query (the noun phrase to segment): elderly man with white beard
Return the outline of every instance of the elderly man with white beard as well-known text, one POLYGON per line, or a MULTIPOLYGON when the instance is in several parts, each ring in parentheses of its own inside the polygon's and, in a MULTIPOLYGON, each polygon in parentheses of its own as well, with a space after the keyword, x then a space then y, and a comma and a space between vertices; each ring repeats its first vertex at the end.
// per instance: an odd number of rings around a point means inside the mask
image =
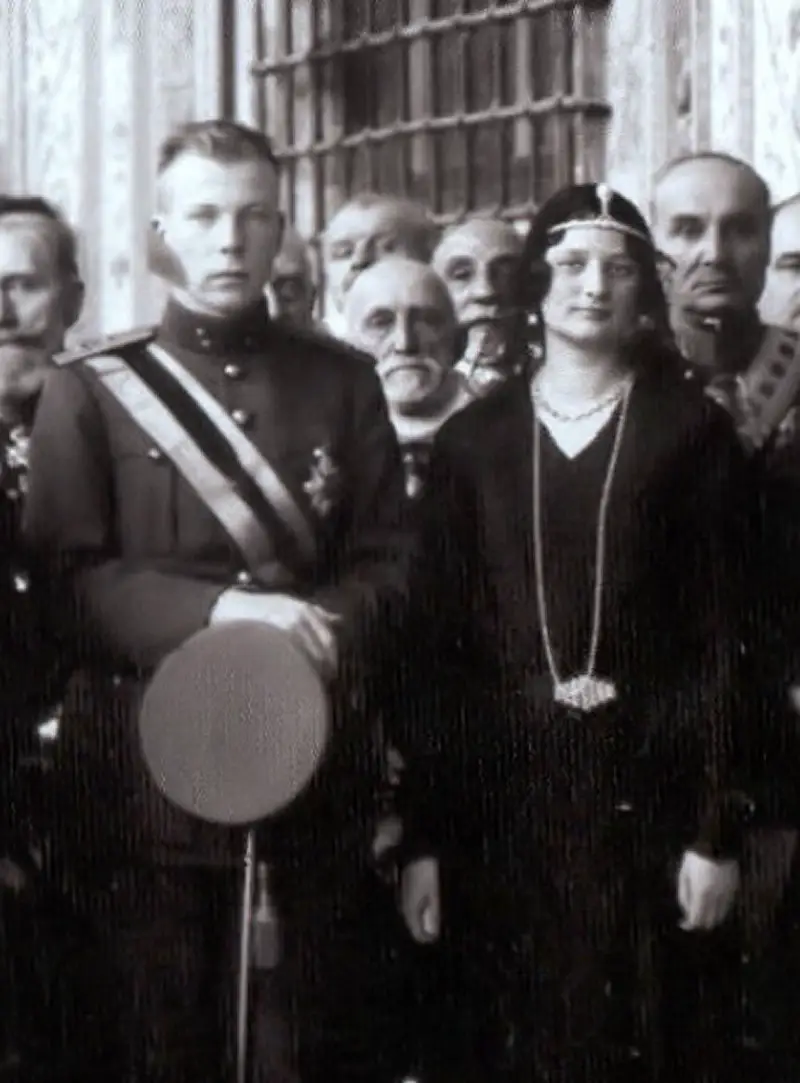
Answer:
POLYGON ((432 265, 445 283, 453 301, 458 322, 465 333, 463 350, 459 360, 459 366, 476 395, 484 395, 509 375, 505 353, 509 322, 514 313, 513 283, 522 249, 522 238, 510 223, 491 218, 477 217, 454 226, 447 230, 433 255, 432 265))
MULTIPOLYGON (((456 366, 462 338, 450 294, 439 276, 425 262, 389 255, 361 273, 347 295, 345 309, 347 337, 351 344, 374 357, 403 455, 408 501, 413 508, 425 485, 429 457, 436 434, 445 421, 473 400, 473 395, 456 366)), ((402 926, 398 926, 396 959, 400 966, 393 975, 398 981, 398 1001, 403 1003, 404 1046, 416 1060, 407 1066, 416 1075, 426 1064, 426 1050, 434 1046, 438 1015, 434 1009, 441 983, 440 966, 446 972, 447 960, 432 952, 421 959, 402 926)), ((380 872, 391 882, 394 860, 403 842, 403 809, 409 795, 407 759, 392 737, 395 727, 392 718, 384 714, 377 726, 377 740, 385 751, 386 784, 373 843, 373 856, 380 872)), ((398 655, 406 658, 422 638, 415 635, 413 622, 405 631, 398 655)))
POLYGON ((460 334, 453 305, 445 285, 436 273, 424 263, 401 257, 387 257, 362 273, 352 286, 345 307, 348 341, 374 357, 388 403, 391 419, 403 450, 408 495, 412 499, 418 495, 424 482, 429 450, 438 429, 451 415, 471 401, 472 394, 455 364, 458 357, 460 334))

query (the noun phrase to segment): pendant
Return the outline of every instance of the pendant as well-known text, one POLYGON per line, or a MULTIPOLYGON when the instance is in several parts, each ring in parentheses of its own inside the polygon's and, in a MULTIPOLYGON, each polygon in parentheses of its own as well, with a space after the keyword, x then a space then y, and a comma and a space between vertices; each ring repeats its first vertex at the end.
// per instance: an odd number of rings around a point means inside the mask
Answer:
POLYGON ((573 709, 588 713, 617 699, 617 691, 615 686, 612 682, 596 678, 588 674, 583 674, 555 684, 554 693, 555 702, 573 709))

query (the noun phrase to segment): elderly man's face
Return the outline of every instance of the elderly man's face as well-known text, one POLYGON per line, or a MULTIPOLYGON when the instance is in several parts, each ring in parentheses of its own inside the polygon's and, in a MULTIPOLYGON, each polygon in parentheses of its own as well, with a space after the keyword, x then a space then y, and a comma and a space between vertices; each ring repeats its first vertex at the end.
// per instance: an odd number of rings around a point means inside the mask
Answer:
POLYGON ((711 316, 729 311, 746 312, 754 308, 762 292, 769 255, 769 222, 763 196, 751 174, 733 163, 711 159, 702 159, 681 164, 661 182, 656 193, 654 235, 658 247, 673 263, 668 289, 674 304, 711 316))
POLYGON ((800 331, 800 197, 797 200, 778 211, 774 219, 772 229, 772 255, 765 288, 760 305, 761 316, 765 322, 794 329, 800 331))
POLYGON ((364 273, 354 286, 346 308, 350 341, 374 357, 388 402, 398 413, 421 414, 433 402, 455 360, 455 321, 446 291, 432 271, 415 263, 392 259, 380 263, 364 273))
POLYGON ((305 244, 299 236, 292 231, 288 232, 283 244, 273 264, 272 275, 268 290, 271 310, 275 316, 301 327, 310 327, 313 322, 313 314, 316 292, 309 259, 305 244))
POLYGON ((357 277, 365 270, 387 255, 397 255, 423 261, 428 258, 421 240, 422 231, 420 222, 411 223, 402 207, 389 201, 369 207, 348 206, 335 216, 326 232, 323 245, 324 269, 328 295, 336 309, 343 311, 345 298, 357 277))
POLYGON ((78 317, 82 292, 80 284, 59 266, 57 228, 44 216, 33 214, 10 214, 0 217, 0 399, 27 400, 39 390, 46 374, 49 358, 64 347, 65 332, 78 317))
POLYGON ((475 220, 466 223, 445 236, 433 256, 433 266, 448 287, 454 304, 458 321, 463 326, 500 319, 507 313, 513 302, 513 288, 522 248, 522 240, 513 228, 505 223, 483 220, 475 220))

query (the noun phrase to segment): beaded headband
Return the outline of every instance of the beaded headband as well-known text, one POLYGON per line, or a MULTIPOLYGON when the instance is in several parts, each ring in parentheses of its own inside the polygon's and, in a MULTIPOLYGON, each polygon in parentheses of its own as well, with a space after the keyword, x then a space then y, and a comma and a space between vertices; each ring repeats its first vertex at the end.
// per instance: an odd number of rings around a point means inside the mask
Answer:
POLYGON ((556 233, 590 225, 595 227, 614 231, 634 237, 652 247, 652 241, 645 233, 615 219, 610 214, 610 204, 614 193, 608 185, 601 183, 596 186, 596 196, 600 206, 600 214, 593 218, 572 219, 556 224, 548 229, 547 235, 551 236, 556 233))

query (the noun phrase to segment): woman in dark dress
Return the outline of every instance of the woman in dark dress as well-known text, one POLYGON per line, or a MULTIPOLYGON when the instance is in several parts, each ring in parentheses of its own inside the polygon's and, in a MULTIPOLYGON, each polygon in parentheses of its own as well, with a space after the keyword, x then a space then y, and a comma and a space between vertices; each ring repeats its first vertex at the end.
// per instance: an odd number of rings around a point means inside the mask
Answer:
POLYGON ((733 787, 734 736, 743 706, 737 695, 740 564, 748 518, 748 468, 727 415, 682 375, 670 340, 649 230, 634 207, 602 185, 564 189, 541 208, 526 245, 523 298, 527 321, 515 349, 531 354, 527 373, 450 420, 439 433, 428 480, 422 559, 415 603, 424 615, 428 635, 410 670, 405 732, 394 735, 407 760, 403 909, 413 936, 448 941, 461 1046, 430 1066, 429 1078, 580 1083, 711 1078, 728 1069, 719 1011, 689 1011, 692 986, 674 960, 714 951, 738 887, 737 844, 744 804, 733 787))

